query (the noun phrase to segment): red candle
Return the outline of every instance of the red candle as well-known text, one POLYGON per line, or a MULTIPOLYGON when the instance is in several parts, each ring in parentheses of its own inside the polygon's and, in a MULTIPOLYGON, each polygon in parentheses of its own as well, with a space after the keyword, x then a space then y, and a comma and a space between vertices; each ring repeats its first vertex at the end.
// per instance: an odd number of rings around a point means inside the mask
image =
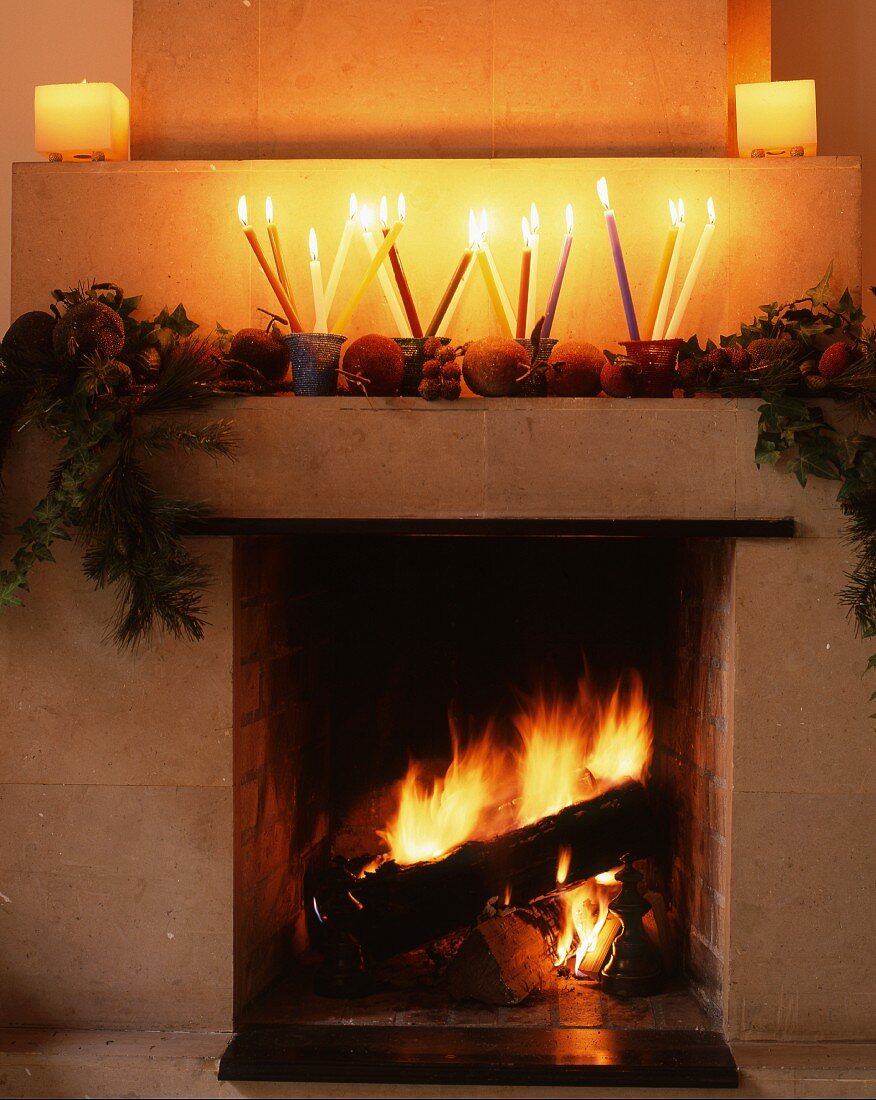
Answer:
MULTIPOLYGON (((397 248, 393 245, 389 253, 389 258, 403 306, 413 336, 417 338, 423 338, 423 331, 397 248)), ((384 237, 388 234, 386 199, 385 195, 381 201, 380 210, 381 225, 384 237)), ((404 195, 399 193, 398 202, 398 220, 404 224, 406 209, 404 195)))
POLYGON ((526 331, 532 254, 530 226, 525 216, 522 220, 523 246, 521 261, 521 271, 518 300, 516 335, 517 339, 524 339, 527 335, 526 331))

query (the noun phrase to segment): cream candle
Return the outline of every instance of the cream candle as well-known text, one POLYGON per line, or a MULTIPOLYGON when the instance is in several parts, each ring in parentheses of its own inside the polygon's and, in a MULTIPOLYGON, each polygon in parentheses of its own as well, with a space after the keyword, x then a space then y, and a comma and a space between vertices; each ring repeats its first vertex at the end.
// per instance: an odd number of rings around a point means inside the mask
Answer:
POLYGON ((327 333, 327 316, 320 262, 318 256, 318 245, 315 229, 311 227, 309 236, 310 268, 314 307, 314 331, 320 333, 327 333))
POLYGON ((674 288, 685 230, 685 209, 683 200, 679 199, 676 209, 676 226, 677 230, 673 244, 672 254, 661 294, 661 298, 651 333, 651 339, 658 340, 662 338, 667 318, 672 293, 674 288))
POLYGON ((117 86, 111 83, 89 83, 85 80, 79 83, 36 86, 34 94, 34 138, 36 151, 53 160, 127 160, 129 141, 129 100, 117 86))
POLYGON ((605 221, 629 334, 630 340, 640 340, 639 331, 623 254, 620 242, 614 210, 610 206, 606 178, 602 177, 597 184, 597 191, 604 210, 605 221))
MULTIPOLYGON (((410 326, 393 287, 389 274, 382 262, 377 270, 376 275, 385 299, 392 315, 394 323, 401 337, 412 337, 412 332, 410 326)), ((373 260, 378 251, 377 243, 371 231, 372 215, 370 208, 364 205, 360 213, 360 222, 362 238, 369 256, 373 260)), ((403 227, 403 222, 398 219, 394 224, 393 229, 398 228, 393 238, 393 243, 403 227)), ((383 237, 387 240, 388 234, 383 237)))
POLYGON ((344 225, 342 234, 325 289, 325 303, 327 312, 331 311, 338 285, 346 260, 351 242, 356 232, 358 223, 358 206, 356 194, 351 192, 349 203, 349 215, 344 225))
POLYGON ((673 339, 677 338, 684 316, 695 287, 715 230, 716 214, 713 201, 711 197, 707 201, 708 220, 704 226, 698 245, 677 302, 674 313, 665 333, 665 339, 673 339))
POLYGON ((532 202, 531 207, 529 224, 530 234, 530 250, 531 254, 529 283, 525 324, 525 335, 530 334, 534 326, 536 318, 536 302, 539 254, 540 228, 539 216, 536 205, 532 202))
POLYGON ((658 266, 651 298, 643 329, 645 339, 654 338, 654 327, 675 245, 678 234, 678 215, 674 202, 669 199, 670 225, 658 266))
POLYGON ((526 217, 522 217, 523 246, 521 256, 521 272, 519 286, 516 336, 519 340, 527 336, 527 312, 531 279, 532 252, 531 233, 530 225, 526 217))
POLYGON ((512 307, 491 251, 487 237, 488 233, 488 222, 486 208, 481 211, 480 228, 480 239, 478 243, 479 258, 481 269, 484 274, 490 294, 498 304, 497 312, 504 335, 512 338, 516 327, 516 321, 512 307))

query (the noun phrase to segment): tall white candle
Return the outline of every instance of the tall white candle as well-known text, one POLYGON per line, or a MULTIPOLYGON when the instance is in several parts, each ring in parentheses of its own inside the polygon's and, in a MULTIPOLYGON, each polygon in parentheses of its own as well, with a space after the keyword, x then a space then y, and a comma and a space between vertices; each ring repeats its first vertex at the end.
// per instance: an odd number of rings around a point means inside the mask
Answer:
POLYGON ((315 229, 311 227, 309 237, 309 248, 311 257, 310 266, 311 279, 313 291, 314 311, 314 332, 323 333, 327 332, 328 325, 327 320, 327 312, 322 280, 321 265, 318 256, 318 247, 315 229))
POLYGON ((713 201, 711 197, 707 201, 708 220, 704 227, 695 253, 670 322, 664 334, 664 339, 676 339, 682 322, 715 230, 716 215, 713 201))
POLYGON ((685 218, 685 211, 683 199, 679 199, 677 210, 677 232, 657 314, 650 339, 657 340, 662 339, 678 269, 682 243, 686 229, 685 218))
POLYGON ((525 335, 529 336, 534 326, 536 318, 536 299, 537 289, 540 227, 537 206, 532 202, 530 217, 530 234, 529 238, 531 254, 530 265, 530 276, 526 316, 525 335))
POLYGON ((479 245, 485 258, 497 290, 499 299, 508 330, 512 336, 516 329, 516 318, 508 295, 506 291, 487 240, 488 222, 486 208, 481 211, 480 226, 480 240, 479 245))
MULTIPOLYGON (((399 300, 385 264, 381 264, 377 272, 377 277, 400 337, 412 337, 412 332, 407 317, 399 300)), ((368 207, 363 207, 360 214, 362 238, 372 262, 377 253, 377 243, 371 231, 372 213, 368 207)))
POLYGON ((341 275, 347 256, 351 242, 357 229, 358 221, 358 205, 356 195, 352 192, 349 203, 349 216, 345 223, 340 241, 325 289, 325 303, 327 313, 331 310, 341 275))

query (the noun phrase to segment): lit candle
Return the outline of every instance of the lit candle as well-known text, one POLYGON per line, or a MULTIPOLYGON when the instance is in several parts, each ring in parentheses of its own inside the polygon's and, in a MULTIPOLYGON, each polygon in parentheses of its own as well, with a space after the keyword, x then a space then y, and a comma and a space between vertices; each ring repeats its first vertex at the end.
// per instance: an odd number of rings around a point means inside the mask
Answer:
POLYGON ((530 224, 524 216, 522 222, 523 246, 521 258, 521 271, 519 288, 516 335, 518 339, 526 338, 527 332, 527 325, 532 256, 532 250, 530 224))
POLYGON ((325 301, 327 313, 331 310, 342 271, 344 266, 351 242, 356 231, 358 220, 358 205, 356 195, 351 193, 349 203, 349 216, 345 223, 340 241, 325 289, 325 301))
POLYGON ((662 255, 659 263, 648 311, 644 327, 645 338, 656 339, 655 324, 667 281, 668 272, 674 252, 679 230, 678 213, 673 201, 669 199, 669 206, 671 223, 666 238, 662 255))
POLYGON ((280 281, 267 260, 258 240, 253 226, 249 224, 246 197, 242 195, 239 200, 238 207, 238 215, 245 235, 256 257, 286 316, 292 331, 301 333, 302 327, 293 306, 280 281))
POLYGON ((653 327, 651 338, 657 340, 662 338, 668 315, 668 311, 675 282, 685 231, 685 211, 683 199, 679 199, 677 209, 677 230, 670 262, 658 310, 653 327))
POLYGON ((368 287, 375 277, 385 261, 389 251, 402 229, 402 222, 396 222, 377 249, 365 274, 356 290, 342 313, 332 326, 332 332, 342 334, 346 328, 368 287))
POLYGON ((427 336, 441 336, 445 335, 460 300, 473 268, 472 263, 478 231, 474 212, 470 210, 469 221, 469 245, 464 251, 429 325, 426 332, 427 336))
POLYGON ((272 198, 268 196, 265 203, 265 213, 268 235, 277 274, 294 308, 295 304, 294 297, 289 281, 278 233, 278 229, 273 217, 273 207, 272 198))
POLYGON ((113 83, 89 83, 85 79, 81 83, 36 86, 34 96, 34 138, 36 151, 54 160, 127 160, 129 140, 129 101, 122 91, 113 83))
MULTIPOLYGON (((413 336, 419 338, 423 337, 423 331, 404 270, 402 266, 398 249, 394 246, 390 251, 389 257, 404 310, 413 336)), ((381 199, 380 210, 380 218, 384 238, 388 234, 386 196, 381 199)), ((404 195, 400 193, 398 197, 398 220, 405 224, 406 208, 404 195)))
POLYGON ((318 258, 318 247, 315 229, 311 227, 309 237, 309 246, 311 259, 310 268, 314 306, 314 332, 325 333, 327 329, 327 313, 324 294, 320 262, 318 258))
POLYGON ((597 184, 598 194, 604 208, 604 215, 615 267, 629 334, 631 340, 639 340, 639 332, 623 255, 618 233, 615 215, 609 204, 608 192, 606 178, 602 177, 597 184))
POLYGON ((512 337, 516 327, 516 322, 511 304, 489 246, 487 238, 488 226, 487 213, 484 208, 481 213, 480 226, 480 239, 478 243, 479 263, 483 273, 489 271, 488 290, 495 303, 497 297, 499 305, 497 312, 504 335, 512 337))
POLYGON ((545 318, 541 333, 541 338, 546 339, 550 336, 571 247, 573 236, 573 211, 570 203, 566 208, 566 234, 564 238, 557 269, 545 312, 545 318))
POLYGON ((665 334, 665 339, 673 339, 677 336, 715 230, 716 215, 713 201, 711 197, 707 201, 708 220, 703 229, 699 242, 673 314, 665 334))
MULTIPOLYGON (((381 264, 378 268, 376 274, 385 298, 400 336, 409 338, 412 334, 408 321, 400 304, 385 266, 381 264)), ((370 208, 364 206, 360 213, 360 219, 362 238, 370 257, 373 260, 378 251, 377 244, 370 228, 372 217, 370 208)), ((391 229, 398 229, 393 238, 394 242, 403 226, 403 222, 397 220, 391 229)), ((383 238, 389 240, 389 232, 383 238)))
POLYGON ((531 333, 535 323, 536 298, 537 288, 540 226, 538 212, 536 206, 532 202, 530 216, 530 232, 529 236, 531 256, 530 267, 529 288, 526 313, 525 334, 531 333))

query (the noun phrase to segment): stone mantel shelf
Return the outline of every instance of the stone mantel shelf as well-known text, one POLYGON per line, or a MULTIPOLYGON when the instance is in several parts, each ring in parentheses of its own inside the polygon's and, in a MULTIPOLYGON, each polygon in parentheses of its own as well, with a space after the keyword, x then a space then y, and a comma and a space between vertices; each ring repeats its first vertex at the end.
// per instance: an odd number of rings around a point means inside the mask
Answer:
MULTIPOLYGON (((473 399, 428 403, 416 398, 357 398, 231 397, 217 402, 204 417, 230 417, 239 443, 235 462, 199 456, 155 459, 156 478, 168 492, 207 501, 222 520, 457 520, 684 521, 793 521, 796 536, 841 535, 844 525, 833 484, 812 479, 804 490, 794 478, 770 468, 758 470, 753 461, 759 402, 755 399, 473 399)), ((26 432, 13 449, 7 481, 13 515, 24 514, 42 494, 52 459, 51 448, 39 433, 26 432)))

